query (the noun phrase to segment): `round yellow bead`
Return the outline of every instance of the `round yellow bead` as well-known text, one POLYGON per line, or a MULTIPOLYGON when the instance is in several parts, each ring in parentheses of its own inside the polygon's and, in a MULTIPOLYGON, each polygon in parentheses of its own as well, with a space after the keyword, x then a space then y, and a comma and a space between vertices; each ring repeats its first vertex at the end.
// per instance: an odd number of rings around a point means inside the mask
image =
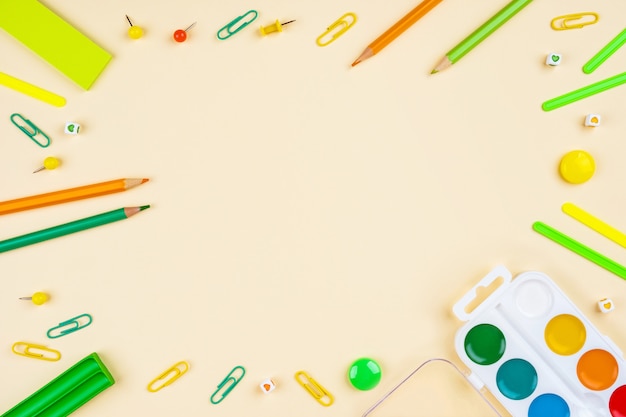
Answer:
POLYGON ((32 300, 33 304, 37 305, 41 305, 48 301, 49 298, 47 294, 42 292, 37 292, 32 295, 32 300))
POLYGON ((128 30, 128 36, 132 39, 138 39, 142 37, 143 35, 143 30, 141 27, 133 25, 128 30))
POLYGON ((56 169, 60 164, 60 160, 58 158, 54 157, 48 157, 44 159, 43 165, 45 169, 50 170, 56 169))
POLYGON ((559 170, 562 177, 568 182, 574 184, 580 184, 589 180, 595 174, 595 163, 593 157, 585 151, 581 150, 574 150, 563 156, 560 163, 559 170))

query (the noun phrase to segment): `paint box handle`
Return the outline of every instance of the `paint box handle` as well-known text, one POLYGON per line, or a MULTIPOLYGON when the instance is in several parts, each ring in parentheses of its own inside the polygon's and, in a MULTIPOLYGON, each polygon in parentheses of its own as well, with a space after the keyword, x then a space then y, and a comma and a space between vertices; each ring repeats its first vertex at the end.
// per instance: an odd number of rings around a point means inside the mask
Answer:
POLYGON ((511 282, 512 278, 512 274, 504 265, 499 265, 494 268, 476 285, 459 300, 453 307, 453 311, 457 318, 465 322, 468 321, 489 305, 487 301, 496 299, 508 286, 511 282), (484 296, 484 291, 492 290, 479 304, 475 304, 484 296), (491 286, 497 284, 500 279, 499 286, 493 291, 491 286))

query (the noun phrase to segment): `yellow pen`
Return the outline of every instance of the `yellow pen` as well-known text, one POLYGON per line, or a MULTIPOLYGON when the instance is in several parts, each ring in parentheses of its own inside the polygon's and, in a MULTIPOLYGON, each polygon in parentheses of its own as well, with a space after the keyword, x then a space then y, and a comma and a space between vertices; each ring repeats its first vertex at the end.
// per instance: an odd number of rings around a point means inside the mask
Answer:
POLYGON ((57 107, 62 107, 67 103, 65 98, 46 90, 4 73, 0 72, 0 84, 37 99, 57 107))

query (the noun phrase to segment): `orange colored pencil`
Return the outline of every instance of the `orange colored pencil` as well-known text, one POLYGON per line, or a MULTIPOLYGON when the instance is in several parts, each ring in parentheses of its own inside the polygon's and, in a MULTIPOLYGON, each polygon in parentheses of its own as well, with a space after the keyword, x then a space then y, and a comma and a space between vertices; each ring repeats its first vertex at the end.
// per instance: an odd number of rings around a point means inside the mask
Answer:
POLYGON ((7 201, 0 202, 0 215, 6 214, 63 203, 124 191, 149 181, 145 178, 131 178, 129 179, 118 179, 105 182, 56 191, 7 201))
POLYGON ((370 44, 356 60, 352 64, 353 67, 359 63, 373 56, 379 52, 407 29, 442 1, 443 0, 425 0, 416 7, 380 36, 370 44))

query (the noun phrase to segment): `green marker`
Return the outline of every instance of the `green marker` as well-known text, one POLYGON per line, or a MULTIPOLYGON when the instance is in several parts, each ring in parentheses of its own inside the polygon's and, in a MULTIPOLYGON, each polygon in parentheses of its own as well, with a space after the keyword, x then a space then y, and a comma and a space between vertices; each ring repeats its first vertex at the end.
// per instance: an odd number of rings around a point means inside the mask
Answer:
POLYGON ((513 0, 506 6, 447 53, 445 57, 442 59, 431 73, 433 74, 441 71, 449 67, 460 59, 501 26, 531 2, 533 0, 513 0))
POLYGON ((626 72, 614 76, 587 86, 581 88, 549 100, 543 103, 542 107, 544 111, 550 111, 590 96, 620 85, 626 83, 626 72))
POLYGON ((615 274, 621 278, 626 280, 626 268, 620 264, 582 244, 559 231, 541 222, 535 222, 532 227, 537 232, 559 244, 579 255, 615 274))
POLYGON ((599 66, 622 46, 626 41, 626 29, 625 29, 613 39, 605 46, 593 57, 583 66, 583 73, 589 74, 596 70, 599 66))
POLYGON ((34 232, 5 240, 0 242, 0 253, 5 252, 22 247, 84 230, 121 220, 128 218, 150 207, 148 204, 144 206, 120 208, 115 210, 89 217, 34 232))

